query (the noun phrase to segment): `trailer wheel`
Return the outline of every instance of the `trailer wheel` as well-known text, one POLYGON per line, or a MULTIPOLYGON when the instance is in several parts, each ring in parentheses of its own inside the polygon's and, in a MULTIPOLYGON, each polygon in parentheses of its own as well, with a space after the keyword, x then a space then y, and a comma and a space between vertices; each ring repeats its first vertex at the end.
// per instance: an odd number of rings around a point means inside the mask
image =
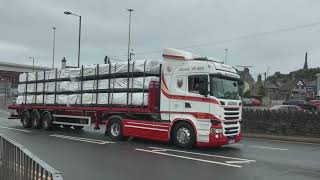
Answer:
POLYGON ((172 134, 172 139, 173 143, 179 147, 184 148, 192 148, 194 145, 196 140, 195 133, 193 128, 189 123, 185 122, 180 122, 174 126, 172 134))
POLYGON ((75 130, 79 130, 83 129, 84 126, 73 126, 75 130))
POLYGON ((107 131, 108 135, 112 138, 110 139, 121 141, 119 140, 124 140, 125 138, 123 136, 123 128, 121 120, 114 118, 112 118, 108 121, 110 121, 108 127, 107 131))
POLYGON ((39 129, 41 126, 41 119, 38 111, 33 111, 31 115, 32 127, 32 128, 37 129, 39 129))
POLYGON ((32 124, 31 123, 31 119, 28 111, 27 110, 22 113, 21 122, 24 128, 30 128, 32 124))
POLYGON ((61 126, 65 129, 70 129, 71 127, 71 125, 63 125, 61 126))
POLYGON ((52 120, 53 122, 52 116, 50 112, 44 112, 42 116, 42 125, 43 129, 48 131, 52 129, 53 127, 53 125, 52 120))

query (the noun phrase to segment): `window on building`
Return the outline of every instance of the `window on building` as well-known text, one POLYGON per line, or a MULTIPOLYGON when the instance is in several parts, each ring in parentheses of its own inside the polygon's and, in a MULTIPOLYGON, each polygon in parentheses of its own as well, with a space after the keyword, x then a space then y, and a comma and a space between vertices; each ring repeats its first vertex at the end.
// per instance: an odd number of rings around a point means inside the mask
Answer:
POLYGON ((188 76, 188 91, 192 93, 196 93, 199 94, 200 87, 204 82, 208 82, 208 76, 206 75, 190 75, 192 76, 188 76))

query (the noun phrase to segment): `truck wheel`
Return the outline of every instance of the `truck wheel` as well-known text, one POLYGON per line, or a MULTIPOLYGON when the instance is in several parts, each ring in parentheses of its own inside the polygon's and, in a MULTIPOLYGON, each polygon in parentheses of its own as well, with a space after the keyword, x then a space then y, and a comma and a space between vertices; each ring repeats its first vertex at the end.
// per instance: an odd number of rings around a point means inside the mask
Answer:
POLYGON ((50 112, 45 112, 42 116, 42 125, 43 129, 48 131, 52 129, 53 125, 52 121, 53 121, 52 117, 50 112))
POLYGON ((75 130, 79 130, 83 129, 83 126, 73 126, 75 130))
POLYGON ((123 129, 121 120, 117 119, 110 119, 110 120, 107 131, 108 135, 112 138, 110 139, 117 140, 124 140, 123 133, 123 129))
POLYGON ((196 140, 195 133, 193 128, 189 123, 185 122, 181 122, 176 125, 175 125, 173 129, 172 136, 173 143, 179 147, 184 148, 192 148, 194 145, 196 140))
POLYGON ((21 122, 24 128, 30 128, 32 124, 31 123, 31 119, 28 111, 25 111, 22 113, 21 122))
POLYGON ((31 115, 32 127, 32 128, 37 129, 39 129, 41 126, 41 121, 40 116, 38 111, 33 111, 31 115))
POLYGON ((70 129, 71 127, 71 125, 63 125, 61 126, 65 129, 70 129))

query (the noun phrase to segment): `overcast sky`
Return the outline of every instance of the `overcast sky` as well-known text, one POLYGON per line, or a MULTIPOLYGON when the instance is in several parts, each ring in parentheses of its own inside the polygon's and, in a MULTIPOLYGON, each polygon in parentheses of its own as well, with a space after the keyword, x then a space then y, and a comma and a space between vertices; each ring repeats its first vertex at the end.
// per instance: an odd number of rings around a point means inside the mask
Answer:
POLYGON ((233 65, 250 65, 254 66, 251 70, 254 77, 259 73, 264 73, 270 65, 270 74, 276 71, 287 72, 303 67, 305 51, 309 53, 309 67, 320 67, 320 17, 319 10, 320 0, 270 0, 266 1, 250 0, 121 0, 114 1, 108 0, 92 0, 88 1, 72 0, 55 1, 43 0, 0 0, 0 61, 14 62, 16 63, 33 64, 25 57, 34 56, 37 65, 48 66, 52 65, 52 45, 53 33, 52 26, 56 26, 56 64, 60 66, 62 57, 66 57, 68 65, 76 65, 77 61, 78 26, 78 18, 74 16, 67 16, 62 12, 70 11, 82 16, 81 64, 102 63, 104 56, 108 55, 121 60, 126 60, 128 33, 128 15, 127 8, 134 8, 132 19, 132 47, 135 53, 134 59, 149 58, 160 58, 162 49, 166 47, 173 47, 177 48, 190 47, 185 49, 194 53, 217 58, 223 60, 225 56, 225 49, 228 48, 227 63, 233 65), (275 32, 260 35, 265 32, 275 32))

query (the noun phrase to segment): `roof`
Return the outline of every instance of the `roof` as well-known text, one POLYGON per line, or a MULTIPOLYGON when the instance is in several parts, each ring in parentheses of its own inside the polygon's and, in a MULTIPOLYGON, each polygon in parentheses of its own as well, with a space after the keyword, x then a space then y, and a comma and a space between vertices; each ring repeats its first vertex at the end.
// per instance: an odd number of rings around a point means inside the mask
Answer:
MULTIPOLYGON (((29 72, 33 71, 33 65, 21 64, 12 63, 6 62, 0 62, 0 70, 6 71, 21 72, 29 72)), ((39 66, 34 66, 34 69, 37 70, 49 70, 52 68, 39 66)))

